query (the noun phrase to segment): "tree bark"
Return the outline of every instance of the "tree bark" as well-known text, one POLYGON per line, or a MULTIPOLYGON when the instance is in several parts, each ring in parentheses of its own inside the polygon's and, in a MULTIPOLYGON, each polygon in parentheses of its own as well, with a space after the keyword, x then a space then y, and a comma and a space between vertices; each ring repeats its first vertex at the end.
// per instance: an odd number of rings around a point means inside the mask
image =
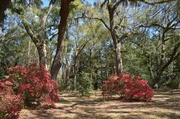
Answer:
POLYGON ((114 29, 114 12, 115 8, 110 6, 109 4, 108 6, 109 18, 110 22, 109 20, 110 26, 110 30, 109 28, 111 35, 112 39, 114 44, 115 52, 116 59, 115 70, 116 75, 120 75, 121 74, 123 69, 122 69, 123 67, 122 62, 121 47, 121 41, 118 41, 117 36, 116 38, 116 33, 114 29))
POLYGON ((121 42, 118 42, 115 47, 116 55, 116 74, 119 75, 122 73, 123 67, 122 60, 121 47, 121 42))
POLYGON ((2 23, 4 19, 5 14, 4 13, 7 7, 11 0, 1 0, 0 3, 0 23, 2 23))
POLYGON ((2 28, 5 15, 4 13, 7 7, 11 0, 1 0, 0 3, 0 35, 2 32, 2 28))
POLYGON ((80 64, 78 63, 80 63, 79 60, 79 56, 77 54, 79 53, 77 52, 74 54, 76 55, 74 61, 75 61, 73 69, 74 70, 73 75, 74 73, 74 79, 73 77, 74 82, 73 89, 76 90, 77 77, 78 75, 77 76, 80 64))
POLYGON ((57 79, 57 77, 59 70, 61 66, 61 58, 63 50, 62 43, 62 42, 64 38, 64 34, 66 29, 67 21, 69 13, 69 11, 70 3, 74 0, 61 0, 61 8, 59 14, 61 18, 60 23, 58 27, 58 42, 56 52, 52 65, 51 69, 51 73, 52 79, 55 79, 53 80, 57 79))
MULTIPOLYGON (((44 66, 47 67, 47 55, 46 57, 47 52, 46 47, 46 43, 42 43, 41 45, 37 46, 37 48, 39 56, 39 62, 40 66, 44 66)), ((44 40, 44 42, 45 42, 45 41, 44 40)))

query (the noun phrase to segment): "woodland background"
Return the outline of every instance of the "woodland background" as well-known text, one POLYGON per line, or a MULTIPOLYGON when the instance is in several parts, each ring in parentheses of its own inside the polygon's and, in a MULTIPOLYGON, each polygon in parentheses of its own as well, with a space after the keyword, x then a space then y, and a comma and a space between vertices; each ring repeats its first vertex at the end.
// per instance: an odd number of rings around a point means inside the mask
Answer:
POLYGON ((0 0, 0 10, 1 21, 0 28, 2 32, 0 34, 0 80, 4 77, 6 69, 17 65, 25 66, 34 63, 41 64, 47 67, 53 79, 55 79, 60 85, 61 90, 69 89, 87 90, 99 89, 106 77, 112 74, 116 74, 118 75, 123 72, 130 72, 133 76, 138 75, 147 80, 153 88, 156 83, 160 87, 178 88, 180 80, 180 1, 178 0, 120 0, 97 0, 92 4, 87 1, 89 0, 50 0, 48 6, 43 5, 44 0, 16 0, 12 1, 8 0, 0 0))

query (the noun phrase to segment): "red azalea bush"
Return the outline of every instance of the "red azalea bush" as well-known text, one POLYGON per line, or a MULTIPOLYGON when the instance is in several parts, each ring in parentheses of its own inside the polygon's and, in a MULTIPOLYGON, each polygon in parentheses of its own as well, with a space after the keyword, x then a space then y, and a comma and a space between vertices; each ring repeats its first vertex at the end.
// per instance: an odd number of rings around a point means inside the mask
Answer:
POLYGON ((118 91, 120 91, 120 86, 118 80, 117 80, 119 77, 115 75, 112 75, 108 76, 108 79, 104 81, 103 80, 104 84, 101 88, 103 92, 102 93, 102 94, 104 98, 108 97, 112 97, 113 94, 118 94, 118 91))
POLYGON ((15 95, 15 94, 11 87, 9 87, 13 84, 11 82, 5 81, 7 82, 1 81, 0 82, 0 118, 8 118, 17 119, 19 116, 19 112, 21 111, 23 104, 23 100, 22 100, 20 95, 15 95))
POLYGON ((59 87, 58 89, 58 84, 56 81, 52 80, 50 74, 45 67, 39 67, 35 64, 32 64, 28 66, 18 66, 12 67, 7 69, 8 74, 9 75, 5 76, 5 80, 8 81, 12 82, 13 85, 11 86, 14 91, 17 95, 21 95, 23 99, 26 106, 31 106, 29 105, 35 104, 39 105, 39 104, 43 107, 47 106, 51 106, 54 107, 54 101, 58 101, 59 99, 58 93, 59 87))
POLYGON ((119 75, 121 76, 112 75, 106 80, 104 81, 104 85, 102 87, 102 93, 104 97, 109 96, 107 97, 111 96, 111 98, 113 94, 119 94, 124 100, 129 101, 151 101, 151 100, 153 96, 153 89, 149 86, 147 81, 142 79, 140 76, 131 77, 130 74, 131 73, 125 73, 123 74, 119 75))

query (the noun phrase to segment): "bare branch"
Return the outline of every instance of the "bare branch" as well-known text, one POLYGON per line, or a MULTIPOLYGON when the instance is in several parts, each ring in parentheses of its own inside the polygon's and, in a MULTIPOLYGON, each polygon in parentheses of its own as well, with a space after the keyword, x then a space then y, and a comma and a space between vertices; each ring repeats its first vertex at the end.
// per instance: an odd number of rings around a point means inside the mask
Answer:
POLYGON ((120 0, 113 6, 112 10, 113 9, 114 10, 119 6, 122 1, 120 0))
POLYGON ((58 35, 58 31, 51 35, 51 37, 49 38, 51 42, 53 38, 58 35))
POLYGON ((110 2, 107 0, 103 0, 105 1, 101 4, 101 8, 103 8, 106 3, 106 2, 110 2))
POLYGON ((42 22, 42 26, 44 29, 47 19, 47 18, 50 13, 52 9, 52 6, 54 5, 50 4, 48 8, 48 9, 47 13, 43 16, 42 22))
POLYGON ((173 2, 177 0, 163 0, 154 2, 150 2, 146 0, 140 0, 140 1, 150 5, 161 4, 169 2, 173 2))
POLYGON ((89 41, 87 40, 81 47, 78 52, 76 56, 77 58, 79 55, 85 47, 86 45, 89 41))
POLYGON ((110 31, 110 29, 108 25, 107 25, 103 19, 95 17, 81 16, 83 17, 78 17, 74 19, 83 18, 94 19, 102 22, 105 27, 110 31))

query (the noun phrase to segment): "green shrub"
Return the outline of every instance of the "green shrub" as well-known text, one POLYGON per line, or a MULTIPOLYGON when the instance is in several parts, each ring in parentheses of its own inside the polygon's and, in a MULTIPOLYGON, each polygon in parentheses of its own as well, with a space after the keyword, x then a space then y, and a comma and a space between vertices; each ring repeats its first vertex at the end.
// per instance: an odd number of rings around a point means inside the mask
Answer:
POLYGON ((89 73, 82 72, 80 75, 79 79, 77 81, 77 91, 79 91, 79 93, 83 96, 87 96, 91 95, 93 91, 92 80, 90 77, 89 73))
POLYGON ((174 89, 178 89, 180 84, 180 82, 177 80, 175 79, 171 81, 167 86, 170 88, 174 89))

